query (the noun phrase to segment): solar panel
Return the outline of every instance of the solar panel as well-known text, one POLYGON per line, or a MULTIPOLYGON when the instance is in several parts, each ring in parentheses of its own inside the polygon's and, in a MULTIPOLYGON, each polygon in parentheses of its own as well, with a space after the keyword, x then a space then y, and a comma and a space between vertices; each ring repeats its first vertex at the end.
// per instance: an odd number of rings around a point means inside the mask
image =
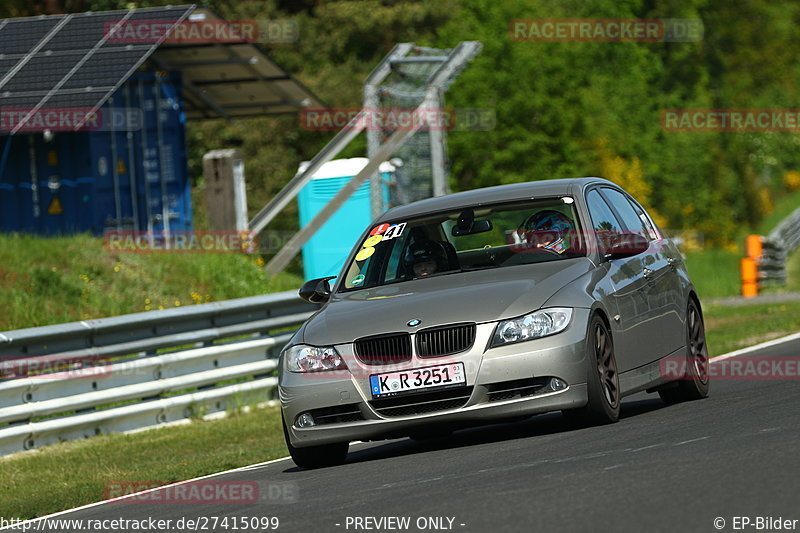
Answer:
POLYGON ((6 23, 0 31, 2 35, 3 45, 3 56, 7 57, 11 55, 23 55, 28 53, 45 35, 51 31, 61 17, 33 17, 21 19, 5 19, 6 23))
MULTIPOLYGON (((47 109, 68 107, 86 109, 88 115, 99 108, 111 95, 153 52, 164 40, 164 36, 141 40, 115 38, 110 30, 117 24, 135 21, 157 21, 169 29, 178 25, 191 13, 195 6, 177 6, 22 18, 0 20, 0 41, 2 45, 0 56, 0 110, 24 110, 32 114, 47 109)), ((23 128, 25 124, 19 123, 11 128, 11 135, 23 128)))
MULTIPOLYGON (((272 60, 258 43, 168 42, 158 48, 150 60, 161 70, 180 70, 183 82, 183 95, 187 119, 233 118, 286 113, 296 113, 306 107, 322 107, 326 105, 317 96, 272 60)), ((196 21, 206 21, 212 24, 222 20, 207 8, 199 7, 190 17, 196 21)))

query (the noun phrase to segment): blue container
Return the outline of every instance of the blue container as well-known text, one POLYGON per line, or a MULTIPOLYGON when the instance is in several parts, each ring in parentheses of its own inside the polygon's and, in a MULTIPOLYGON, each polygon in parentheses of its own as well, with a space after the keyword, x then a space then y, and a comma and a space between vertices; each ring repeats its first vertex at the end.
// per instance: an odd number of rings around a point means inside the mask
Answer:
MULTIPOLYGON (((372 222, 370 203, 370 182, 367 181, 355 191, 347 201, 315 234, 302 249, 305 280, 338 275, 347 256, 364 230, 372 222)), ((331 161, 325 164, 317 171, 312 179, 300 192, 298 196, 300 227, 306 227, 314 217, 368 162, 368 158, 353 158, 331 161)), ((384 182, 389 180, 393 168, 387 162, 381 165, 380 172, 384 182)), ((384 205, 388 200, 388 188, 384 185, 383 189, 384 205)), ((306 163, 299 168, 301 172, 306 163)))
MULTIPOLYGON (((174 231, 188 231, 192 229, 191 202, 185 135, 185 117, 180 96, 180 77, 174 73, 141 73, 128 82, 129 97, 134 106, 142 110, 144 125, 133 137, 133 142, 140 148, 134 164, 140 210, 138 217, 142 228, 146 230, 148 221, 153 229, 159 231, 165 229, 164 219, 168 218, 169 230, 174 231)), ((116 93, 125 95, 124 88, 116 93)))
POLYGON ((191 230, 192 218, 185 135, 185 120, 181 98, 181 82, 179 73, 135 73, 99 110, 102 127, 78 132, 56 131, 46 141, 42 132, 15 135, 0 182, 12 186, 17 208, 14 214, 7 210, 0 219, 0 231, 22 231, 52 235, 90 231, 98 235, 109 229, 162 231, 166 229, 165 218, 171 231, 191 230), (37 187, 31 186, 34 175, 37 187))
POLYGON ((12 184, 0 183, 0 227, 4 228, 8 231, 18 231, 19 227, 18 228, 17 201, 15 188, 12 184))
POLYGON ((53 235, 73 233, 80 230, 77 226, 78 210, 75 201, 74 160, 81 148, 74 145, 75 135, 66 133, 60 135, 56 133, 51 140, 46 141, 43 135, 31 135, 28 140, 29 146, 32 141, 35 158, 36 177, 38 186, 37 192, 39 204, 38 231, 47 235, 53 235))
POLYGON ((17 227, 19 231, 31 233, 38 233, 41 231, 39 214, 40 210, 36 199, 38 196, 35 192, 35 188, 30 182, 22 182, 17 184, 15 188, 18 205, 18 222, 17 227))
MULTIPOLYGON (((37 188, 31 185, 30 172, 31 166, 29 157, 30 151, 28 136, 22 135, 10 137, 11 146, 0 177, 0 182, 12 188, 6 197, 3 209, 8 213, 2 218, 0 231, 15 231, 38 232, 39 228, 38 224, 39 218, 35 214, 36 205, 34 191, 37 188), (9 208, 13 203, 13 210, 9 208)), ((9 141, 9 136, 3 136, 3 144, 9 141)))
POLYGON ((40 213, 40 232, 46 235, 55 235, 76 233, 80 231, 77 222, 78 215, 76 202, 75 181, 60 179, 57 184, 52 180, 40 180, 39 185, 40 213))
POLYGON ((79 228, 83 231, 88 228, 91 232, 94 217, 93 212, 95 204, 94 198, 95 190, 95 177, 81 177, 76 180, 76 201, 78 212, 78 218, 77 223, 79 228))
POLYGON ((123 121, 129 123, 140 122, 139 127, 129 130, 91 132, 90 137, 90 164, 98 178, 93 200, 98 206, 93 224, 97 231, 116 228, 161 231, 166 230, 165 217, 170 231, 187 231, 192 229, 192 218, 185 134, 185 118, 180 97, 180 76, 176 73, 160 73, 146 72, 134 75, 120 88, 103 108, 105 116, 118 117, 126 110, 137 110, 133 115, 126 115, 123 121))

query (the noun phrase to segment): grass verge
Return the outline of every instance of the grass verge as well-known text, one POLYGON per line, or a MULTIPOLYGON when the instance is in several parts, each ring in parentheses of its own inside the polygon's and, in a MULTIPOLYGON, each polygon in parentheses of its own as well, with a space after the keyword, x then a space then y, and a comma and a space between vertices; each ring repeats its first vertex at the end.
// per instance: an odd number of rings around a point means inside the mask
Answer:
POLYGON ((685 261, 692 281, 702 299, 719 298, 739 295, 741 291, 741 284, 739 270, 739 265, 741 253, 720 249, 709 249, 699 252, 686 253, 685 261))
POLYGON ((277 406, 235 414, 222 419, 195 422, 190 424, 154 429, 125 435, 121 434, 106 435, 48 446, 34 452, 17 454, 0 460, 0 468, 3 472, 3 482, 0 486, 1 516, 8 520, 12 518, 33 518, 105 499, 104 492, 107 483, 141 482, 165 484, 287 456, 277 406))
POLYGON ((189 305, 296 289, 303 283, 301 277, 286 273, 270 278, 265 274, 260 256, 229 253, 110 253, 103 249, 103 239, 87 235, 50 238, 16 234, 0 234, 0 315, 0 331, 31 327, 189 305))
POLYGON ((800 331, 800 300, 778 304, 772 303, 732 306, 706 305, 703 309, 710 356, 720 355, 738 349, 774 339, 800 331))

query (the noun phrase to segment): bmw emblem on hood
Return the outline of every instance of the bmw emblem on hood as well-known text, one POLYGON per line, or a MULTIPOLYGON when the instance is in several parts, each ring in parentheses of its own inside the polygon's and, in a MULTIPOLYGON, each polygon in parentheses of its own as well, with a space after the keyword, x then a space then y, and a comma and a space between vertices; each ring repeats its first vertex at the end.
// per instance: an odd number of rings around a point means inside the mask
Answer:
POLYGON ((412 327, 414 327, 420 324, 421 322, 421 320, 417 319, 412 319, 407 322, 407 326, 412 327))

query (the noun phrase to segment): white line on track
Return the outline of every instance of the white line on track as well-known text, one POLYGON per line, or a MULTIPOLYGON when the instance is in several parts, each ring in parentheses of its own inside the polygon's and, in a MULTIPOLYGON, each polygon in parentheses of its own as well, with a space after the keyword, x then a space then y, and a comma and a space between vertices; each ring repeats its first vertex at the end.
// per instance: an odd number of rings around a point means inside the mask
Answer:
POLYGON ((696 438, 688 440, 683 441, 673 444, 673 446, 679 446, 687 444, 704 440, 710 438, 709 436, 704 436, 702 437, 696 438))
POLYGON ((788 342, 796 340, 800 340, 800 333, 796 333, 790 335, 755 345, 744 348, 731 352, 711 358, 710 361, 714 362, 723 360, 743 355, 788 342))

